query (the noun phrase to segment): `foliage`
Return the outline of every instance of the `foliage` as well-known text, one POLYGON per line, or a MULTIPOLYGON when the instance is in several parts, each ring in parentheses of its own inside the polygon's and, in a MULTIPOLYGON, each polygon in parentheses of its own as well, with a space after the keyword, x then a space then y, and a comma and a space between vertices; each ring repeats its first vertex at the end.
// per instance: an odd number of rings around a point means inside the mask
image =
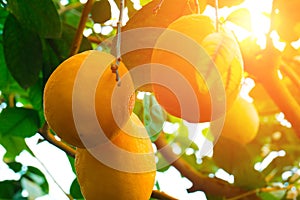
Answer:
MULTIPOLYGON (((250 93, 260 116, 260 126, 256 138, 246 145, 221 137, 216 142, 213 155, 201 156, 202 148, 189 136, 189 129, 186 122, 167 113, 158 104, 152 94, 145 94, 143 99, 138 99, 135 106, 134 111, 144 123, 152 141, 156 142, 160 136, 164 136, 167 142, 180 149, 182 159, 195 171, 211 181, 217 180, 220 171, 224 171, 233 176, 234 180, 229 180, 229 188, 238 188, 241 193, 235 195, 245 199, 248 194, 264 200, 300 199, 299 172, 300 153, 296 125, 293 121, 299 114, 289 118, 290 124, 285 118, 298 109, 300 102, 300 79, 299 60, 300 50, 292 46, 300 37, 300 20, 298 12, 300 5, 299 0, 274 0, 272 13, 266 14, 271 20, 270 32, 264 35, 269 38, 275 30, 281 41, 287 45, 280 52, 278 67, 281 73, 282 79, 278 79, 279 84, 283 85, 287 92, 293 93, 291 102, 289 97, 282 104, 278 103, 277 97, 284 93, 277 91, 271 92, 272 85, 266 88, 261 77, 256 76, 258 71, 263 73, 266 78, 271 74, 265 72, 265 67, 259 59, 265 55, 266 49, 270 48, 270 43, 264 48, 255 45, 256 40, 247 40, 246 44, 239 43, 243 53, 246 72, 244 77, 253 79, 256 84, 250 93), (175 129, 169 132, 163 128, 166 123, 175 129), (250 52, 249 48, 255 46, 254 50, 250 52)), ((60 0, 29 0, 25 1, 0 0, 0 143, 6 151, 3 160, 18 178, 11 180, 0 180, 0 199, 32 199, 49 193, 49 186, 45 171, 17 162, 17 156, 24 151, 29 152, 31 156, 35 157, 26 140, 41 130, 45 121, 43 110, 43 92, 45 84, 50 75, 59 64, 70 56, 72 45, 83 8, 79 0, 69 0, 67 5, 62 5, 60 0), (24 190, 28 191, 28 195, 24 195, 24 190)), ((181 0, 179 5, 168 0, 162 1, 161 10, 154 6, 159 4, 160 0, 140 0, 141 10, 136 10, 132 2, 127 0, 125 6, 128 10, 129 21, 123 30, 128 30, 139 27, 150 26, 166 27, 170 23, 182 15, 192 13, 196 11, 194 4, 186 4, 195 1, 181 0)), ((116 25, 106 21, 112 18, 111 6, 107 0, 95 1, 90 17, 85 25, 86 29, 91 31, 90 35, 82 40, 79 52, 90 49, 101 48, 107 52, 113 47, 108 43, 97 45, 102 41, 116 34, 116 25), (100 24, 103 29, 100 33, 94 28, 96 23, 100 24), (110 32, 106 33, 107 28, 112 28, 110 32)), ((242 1, 219 1, 219 10, 231 8, 232 12, 227 16, 220 17, 220 23, 225 26, 232 23, 245 31, 251 31, 251 13, 246 9, 239 6, 242 1)), ((81 199, 82 195, 76 177, 66 195, 70 198, 81 199)), ((170 167, 163 154, 157 153, 157 166, 165 166, 157 170, 164 173, 170 167)), ((199 0, 200 12, 213 7, 215 1, 199 0)), ((213 189, 206 193, 208 199, 222 199, 222 195, 213 189)), ((209 129, 202 129, 199 134, 211 139, 215 138, 209 133, 209 129)), ((74 161, 73 157, 68 157, 71 165, 74 172, 74 161)), ((274 57, 269 57, 270 64, 274 57)), ((120 1, 114 0, 118 6, 120 1)), ((159 189, 159 180, 156 187, 159 189)))

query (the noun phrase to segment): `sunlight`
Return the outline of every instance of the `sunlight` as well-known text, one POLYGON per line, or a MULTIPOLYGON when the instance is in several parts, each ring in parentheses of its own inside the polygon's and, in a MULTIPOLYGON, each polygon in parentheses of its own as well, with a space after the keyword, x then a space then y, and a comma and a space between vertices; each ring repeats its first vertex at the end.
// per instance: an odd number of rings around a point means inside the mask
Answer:
POLYGON ((267 34, 270 28, 270 19, 268 15, 270 15, 272 8, 272 0, 263 0, 265 1, 257 0, 246 0, 244 4, 244 5, 249 11, 251 15, 251 20, 252 32, 253 36, 257 38, 260 41, 265 41, 265 34, 267 34))

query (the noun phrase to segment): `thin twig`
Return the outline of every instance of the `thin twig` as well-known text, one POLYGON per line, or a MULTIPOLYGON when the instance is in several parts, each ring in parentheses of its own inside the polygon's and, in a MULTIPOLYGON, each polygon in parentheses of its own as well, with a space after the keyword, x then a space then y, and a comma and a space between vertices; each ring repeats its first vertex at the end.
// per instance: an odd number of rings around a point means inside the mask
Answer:
POLYGON ((151 196, 153 198, 161 200, 177 200, 176 198, 172 197, 165 193, 157 190, 153 190, 151 196))
POLYGON ((216 24, 216 31, 219 32, 219 4, 218 0, 215 0, 215 10, 216 24))
POLYGON ((195 5, 196 9, 196 13, 199 14, 200 14, 200 9, 201 11, 200 5, 198 0, 194 0, 195 5))
POLYGON ((77 54, 79 50, 81 43, 83 35, 83 33, 86 23, 88 19, 88 16, 92 8, 94 1, 95 0, 88 0, 86 4, 84 6, 80 20, 75 36, 71 47, 70 56, 77 54))
POLYGON ((40 164, 44 169, 45 171, 49 176, 52 180, 58 187, 67 197, 69 200, 73 200, 73 197, 65 192, 63 188, 58 183, 53 176, 49 171, 45 165, 36 155, 32 149, 30 149, 29 145, 28 147, 31 151, 33 154, 35 158, 40 164))
POLYGON ((77 2, 70 4, 66 6, 61 7, 61 8, 58 12, 60 15, 70 10, 75 9, 83 5, 81 4, 83 3, 77 2))
POLYGON ((116 41, 117 39, 116 46, 116 64, 112 64, 111 67, 112 72, 116 74, 116 81, 118 82, 118 86, 120 86, 120 79, 118 71, 118 68, 120 64, 121 60, 121 31, 123 18, 123 14, 124 8, 125 0, 121 0, 120 3, 120 11, 119 18, 117 24, 117 28, 116 41))
POLYGON ((294 71, 292 67, 291 67, 287 64, 282 62, 280 66, 280 71, 290 78, 290 79, 293 83, 293 87, 294 85, 299 91, 300 89, 300 78, 296 72, 294 71))
POLYGON ((39 129, 38 132, 41 136, 51 144, 55 146, 63 151, 68 155, 72 157, 75 157, 75 149, 74 149, 66 144, 60 141, 56 140, 56 139, 53 134, 52 135, 49 129, 48 124, 45 122, 42 128, 39 129))

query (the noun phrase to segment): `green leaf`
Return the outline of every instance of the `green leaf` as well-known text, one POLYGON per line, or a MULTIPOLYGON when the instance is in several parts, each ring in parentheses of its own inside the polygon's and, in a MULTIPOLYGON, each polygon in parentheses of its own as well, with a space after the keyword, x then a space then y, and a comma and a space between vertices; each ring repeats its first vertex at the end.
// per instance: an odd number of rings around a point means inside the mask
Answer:
POLYGON ((76 173, 75 164, 75 159, 72 157, 68 155, 67 156, 67 157, 71 166, 73 172, 76 173))
POLYGON ((70 194, 73 198, 78 199, 83 198, 83 196, 81 192, 79 183, 78 182, 77 178, 75 178, 71 185, 70 190, 70 194))
POLYGON ((11 136, 7 137, 0 136, 1 145, 6 149, 6 152, 4 156, 4 160, 7 162, 14 161, 15 157, 19 155, 23 150, 26 150, 32 154, 32 153, 25 142, 24 138, 11 136))
POLYGON ((34 109, 38 112, 39 120, 40 124, 39 125, 40 128, 45 121, 43 109, 43 83, 42 79, 39 79, 36 84, 29 88, 28 94, 29 93, 28 97, 30 102, 34 109))
POLYGON ((23 88, 27 88, 35 84, 38 79, 39 73, 42 67, 42 47, 41 42, 39 36, 30 31, 23 28, 13 15, 9 15, 6 20, 4 30, 3 37, 4 41, 3 42, 4 52, 6 64, 9 70, 12 75, 16 80, 23 88))
POLYGON ((265 181, 261 173, 255 170, 252 161, 251 155, 246 147, 232 140, 225 138, 221 136, 214 147, 213 159, 218 166, 223 169, 229 173, 234 175, 235 180, 234 184, 239 187, 250 189, 254 189, 265 186, 265 181))
POLYGON ((19 191, 22 189, 20 183, 17 181, 9 180, 4 181, 0 182, 0 199, 13 199, 14 195, 19 191))
POLYGON ((95 23, 99 23, 101 24, 105 22, 111 18, 111 6, 108 0, 99 0, 101 1, 96 1, 93 5, 91 12, 91 17, 94 21, 95 23))
POLYGON ((214 141, 215 138, 214 137, 212 133, 211 134, 211 129, 210 128, 206 128, 202 130, 202 135, 207 139, 210 141, 214 141))
POLYGON ((161 153, 157 153, 156 155, 158 159, 158 162, 156 164, 157 171, 161 172, 165 172, 166 171, 170 168, 171 164, 167 161, 161 153))
POLYGON ((140 0, 141 7, 142 6, 143 6, 147 4, 153 0, 140 0))
POLYGON ((23 1, 8 0, 8 8, 23 26, 37 33, 42 37, 47 38, 56 38, 60 37, 61 33, 61 24, 60 19, 55 6, 52 0, 21 0, 23 1))
POLYGON ((236 10, 229 14, 229 15, 226 20, 227 21, 229 21, 249 31, 251 31, 251 16, 249 10, 245 8, 241 8, 241 9, 236 10))
POLYGON ((145 94, 143 103, 144 108, 143 117, 143 121, 146 129, 150 137, 151 141, 156 141, 156 140, 159 136, 160 132, 162 131, 163 125, 165 121, 166 116, 164 111, 160 105, 159 105, 154 96, 155 95, 146 95, 145 94))
POLYGON ((37 131, 39 127, 40 123, 39 122, 39 117, 37 111, 31 109, 21 108, 6 108, 8 109, 4 109, 0 115, 0 135, 5 136, 16 136, 24 138, 33 136, 37 131))
POLYGON ((22 164, 18 162, 13 161, 11 162, 6 163, 9 167, 11 169, 16 173, 21 171, 22 167, 22 164))
POLYGON ((270 193, 264 192, 260 193, 257 195, 263 200, 279 200, 282 198, 276 198, 275 196, 270 193))
POLYGON ((223 197, 217 196, 210 194, 206 194, 206 196, 207 200, 224 200, 224 198, 223 197))
MULTIPOLYGON (((61 14, 61 18, 63 22, 63 23, 67 24, 72 27, 75 28, 77 27, 80 21, 81 12, 79 10, 75 9, 71 9, 66 11, 61 14)), ((78 3, 77 1, 76 3, 78 3)))
POLYGON ((3 51, 3 47, 1 43, 0 44, 0 72, 1 70, 0 77, 0 89, 4 89, 3 88, 7 87, 7 86, 11 79, 12 78, 9 72, 5 63, 4 53, 3 51))
MULTIPOLYGON (((60 60, 64 60, 68 58, 70 55, 70 51, 72 43, 76 33, 76 29, 69 25, 65 24, 64 24, 63 28, 63 32, 61 38, 56 39, 52 39, 48 41, 51 47, 56 54, 57 56, 60 60)), ((88 38, 83 37, 80 49, 79 48, 79 52, 81 52, 87 50, 92 49, 92 47, 90 43, 87 39, 88 38)))
POLYGON ((40 196, 44 195, 49 193, 49 186, 46 178, 44 174, 38 169, 34 167, 30 166, 28 166, 26 173, 22 176, 21 181, 22 184, 24 188, 25 189, 29 192, 30 196, 33 195, 37 197, 40 196))
POLYGON ((58 54, 54 50, 51 46, 49 42, 49 40, 43 40, 43 66, 42 70, 43 78, 43 85, 45 85, 45 84, 52 73, 60 63, 62 60, 58 54))
POLYGON ((199 169, 197 170, 202 172, 200 173, 207 174, 216 173, 219 168, 217 167, 215 163, 211 157, 203 157, 202 159, 202 163, 200 165, 197 169, 199 169))

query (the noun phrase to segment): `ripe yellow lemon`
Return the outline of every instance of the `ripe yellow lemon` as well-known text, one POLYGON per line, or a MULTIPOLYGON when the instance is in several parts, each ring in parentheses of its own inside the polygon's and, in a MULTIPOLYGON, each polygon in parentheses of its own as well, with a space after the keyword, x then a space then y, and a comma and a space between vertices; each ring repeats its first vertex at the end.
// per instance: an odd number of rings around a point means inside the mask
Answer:
POLYGON ((224 137, 231 139, 241 144, 246 144, 250 142, 254 139, 257 134, 259 127, 259 116, 257 111, 253 103, 251 103, 240 97, 238 97, 226 115, 223 128, 221 135, 224 137))
MULTIPOLYGON (((104 134, 109 138, 115 138, 116 130, 129 119, 134 104, 133 85, 129 77, 118 86, 116 79, 116 75, 112 73, 111 66, 115 59, 112 55, 102 52, 94 50, 90 50, 73 56, 69 58, 59 65, 49 78, 45 86, 44 93, 44 112, 46 120, 50 126, 61 139, 70 144, 77 147, 94 146, 101 140, 99 128, 100 126, 104 134)), ((122 77, 128 72, 123 63, 120 63, 118 71, 122 82, 122 77)))
MULTIPOLYGON (((153 51, 151 61, 153 65, 158 64, 169 67, 172 71, 178 74, 179 78, 174 77, 172 81, 173 88, 171 90, 168 85, 153 84, 153 90, 157 99, 158 103, 164 107, 166 111, 173 115, 194 123, 212 121, 212 105, 210 88, 215 86, 216 80, 221 80, 221 89, 225 90, 223 97, 219 94, 220 101, 223 101, 225 105, 229 108, 239 92, 240 87, 243 76, 243 65, 241 53, 238 45, 231 35, 227 33, 222 29, 217 34, 213 21, 207 16, 196 14, 181 17, 170 24, 165 32, 157 39, 156 47, 153 51), (181 97, 192 99, 191 95, 186 95, 189 88, 195 97, 196 101, 183 101, 176 95, 181 94, 181 97), (197 71, 195 63, 200 67, 202 75, 197 71), (187 85, 180 84, 180 78, 186 81, 187 85), (182 107, 186 111, 183 117, 182 107), (200 117, 197 113, 197 108, 200 110, 200 117), (213 73, 213 69, 217 69, 217 73, 213 73), (190 63, 192 59, 194 63, 190 63), (173 51, 179 51, 174 53, 173 51)), ((151 79, 156 80, 170 78, 170 74, 151 70, 151 79)))
POLYGON ((83 196, 88 200, 105 199, 110 200, 149 200, 154 184, 156 171, 155 158, 153 153, 152 144, 142 123, 133 112, 130 118, 132 124, 125 127, 126 132, 122 130, 119 130, 117 136, 111 140, 113 147, 117 149, 116 151, 109 151, 110 148, 104 145, 102 148, 95 147, 96 154, 98 153, 105 157, 102 159, 95 159, 98 157, 90 153, 91 150, 77 148, 76 155, 75 166, 78 180, 83 196), (104 161, 105 159, 109 159, 109 161, 104 161))

